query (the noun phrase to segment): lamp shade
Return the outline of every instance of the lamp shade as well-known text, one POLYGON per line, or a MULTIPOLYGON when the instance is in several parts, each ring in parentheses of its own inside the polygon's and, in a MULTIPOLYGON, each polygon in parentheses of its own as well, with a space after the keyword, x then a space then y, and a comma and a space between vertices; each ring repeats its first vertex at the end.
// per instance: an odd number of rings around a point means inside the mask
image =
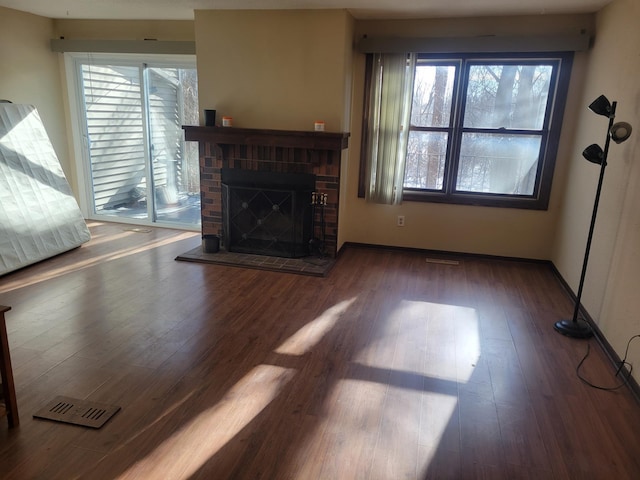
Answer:
POLYGON ((598 164, 602 164, 604 153, 601 147, 597 144, 593 144, 584 149, 582 154, 585 159, 593 163, 598 164))
POLYGON ((591 103, 588 108, 593 112, 599 115, 608 116, 610 115, 612 107, 610 101, 603 95, 601 95, 591 103))
POLYGON ((623 142, 629 138, 632 132, 632 128, 630 124, 626 122, 616 122, 612 127, 610 131, 611 138, 615 143, 619 144, 623 142))

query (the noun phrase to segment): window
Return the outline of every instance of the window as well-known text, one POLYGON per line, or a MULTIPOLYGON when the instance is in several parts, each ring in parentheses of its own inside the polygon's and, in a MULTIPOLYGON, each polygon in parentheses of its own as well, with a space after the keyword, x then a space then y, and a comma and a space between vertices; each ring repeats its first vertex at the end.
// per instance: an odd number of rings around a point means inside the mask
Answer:
POLYGON ((90 218, 109 219, 141 224, 159 223, 190 229, 198 229, 200 221, 200 204, 199 165, 197 147, 183 141, 182 124, 198 124, 197 78, 194 60, 166 57, 89 54, 70 56, 76 85, 73 91, 77 106, 81 154, 76 158, 84 158, 80 177, 84 179, 83 202, 90 218))
MULTIPOLYGON (((412 92, 406 151, 400 163, 404 162, 403 200, 440 202, 537 209, 547 209, 572 59, 572 53, 553 54, 494 56, 472 54, 453 57, 416 55, 413 73, 412 92)), ((379 75, 370 60, 367 76, 379 75)), ((367 140, 371 138, 371 128, 368 120, 367 140)), ((402 92, 397 92, 397 99, 402 98, 402 92)))

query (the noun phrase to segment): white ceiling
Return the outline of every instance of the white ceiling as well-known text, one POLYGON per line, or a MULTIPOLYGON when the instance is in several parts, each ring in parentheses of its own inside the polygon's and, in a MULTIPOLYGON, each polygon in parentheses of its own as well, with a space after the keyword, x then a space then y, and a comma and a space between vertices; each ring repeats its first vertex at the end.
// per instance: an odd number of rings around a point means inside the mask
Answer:
POLYGON ((163 19, 186 20, 193 19, 193 11, 197 9, 347 9, 357 18, 363 19, 374 18, 401 18, 456 17, 506 15, 581 13, 595 12, 613 0, 0 0, 0 6, 11 8, 51 18, 90 19, 163 19))

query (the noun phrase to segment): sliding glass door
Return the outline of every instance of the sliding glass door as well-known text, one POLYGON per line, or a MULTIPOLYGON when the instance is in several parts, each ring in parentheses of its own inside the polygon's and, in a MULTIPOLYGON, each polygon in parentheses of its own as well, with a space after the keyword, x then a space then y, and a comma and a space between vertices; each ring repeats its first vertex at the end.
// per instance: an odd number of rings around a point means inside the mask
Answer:
POLYGON ((197 146, 183 140, 182 124, 198 124, 197 78, 195 64, 187 62, 138 62, 125 58, 83 57, 75 58, 78 84, 77 92, 81 127, 83 131, 84 174, 91 218, 122 220, 140 224, 155 223, 173 226, 197 227, 200 223, 200 190, 197 146))

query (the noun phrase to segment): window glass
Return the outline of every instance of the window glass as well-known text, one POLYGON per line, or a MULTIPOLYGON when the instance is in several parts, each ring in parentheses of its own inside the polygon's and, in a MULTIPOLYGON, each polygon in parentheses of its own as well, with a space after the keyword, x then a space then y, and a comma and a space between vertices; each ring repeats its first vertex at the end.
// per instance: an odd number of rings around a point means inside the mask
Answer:
POLYGON ((412 110, 411 115, 411 124, 415 126, 447 127, 450 123, 451 115, 454 82, 456 70, 455 66, 447 65, 417 65, 415 73, 412 110))
POLYGON ((201 221, 198 148, 196 142, 185 142, 181 125, 198 123, 198 98, 195 60, 164 56, 155 57, 131 55, 76 54, 66 57, 72 62, 77 74, 76 104, 82 137, 82 156, 86 161, 80 166, 87 182, 82 201, 86 206, 90 218, 115 218, 140 224, 160 224, 191 229, 198 228, 201 221))
POLYGON ((541 140, 540 136, 534 135, 513 135, 499 134, 465 133, 462 138, 456 188, 459 191, 499 194, 520 195, 533 195, 537 171, 541 140))
POLYGON ((538 130, 543 128, 552 71, 552 65, 539 65, 494 64, 490 65, 470 65, 466 93, 466 102, 464 122, 464 127, 479 128, 531 129, 538 130))
POLYGON ((412 188, 436 190, 442 190, 443 186, 446 157, 448 134, 444 132, 411 131, 409 135, 406 159, 404 184, 405 188, 412 188))

